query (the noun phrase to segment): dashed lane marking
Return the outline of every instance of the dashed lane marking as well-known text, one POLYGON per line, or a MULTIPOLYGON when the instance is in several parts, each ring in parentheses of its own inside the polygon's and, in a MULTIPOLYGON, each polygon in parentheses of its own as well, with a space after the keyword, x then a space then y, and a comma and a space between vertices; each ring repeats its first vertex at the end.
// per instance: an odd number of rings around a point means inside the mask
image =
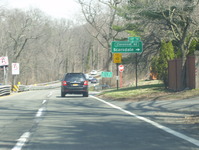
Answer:
POLYGON ((42 104, 45 104, 47 101, 48 100, 43 100, 42 104))
POLYGON ((43 111, 46 109, 43 107, 39 109, 36 115, 36 117, 41 117, 43 113, 43 111))
POLYGON ((12 150, 21 150, 22 148, 28 140, 30 136, 30 132, 25 132, 18 140, 17 145, 16 143, 15 147, 12 148, 12 150))
MULTIPOLYGON (((22 150, 23 147, 29 139, 31 134, 30 132, 26 132, 16 141, 18 141, 14 147, 13 146, 12 150, 22 150)), ((42 117, 43 113, 46 109, 46 107, 41 107, 37 112, 35 116, 37 118, 38 118, 42 117)), ((43 100, 42 105, 44 105, 47 101, 48 100, 43 100)), ((38 119, 35 120, 37 124, 39 121, 38 119)), ((53 94, 51 93, 47 96, 49 97, 53 94)))
POLYGON ((53 93, 52 90, 47 96, 47 98, 51 97, 53 93))

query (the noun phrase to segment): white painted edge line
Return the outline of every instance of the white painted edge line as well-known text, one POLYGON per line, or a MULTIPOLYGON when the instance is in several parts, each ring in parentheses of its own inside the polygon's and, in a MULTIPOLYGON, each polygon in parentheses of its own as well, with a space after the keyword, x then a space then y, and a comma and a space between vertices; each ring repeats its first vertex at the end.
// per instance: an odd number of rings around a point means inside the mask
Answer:
POLYGON ((100 101, 110 106, 123 112, 130 115, 135 117, 152 125, 164 131, 173 135, 189 142, 199 147, 199 140, 194 139, 194 138, 189 137, 179 132, 173 130, 167 127, 153 121, 144 117, 137 115, 129 111, 125 110, 118 106, 112 104, 106 101, 101 99, 94 96, 90 96, 92 97, 99 101, 100 101))
POLYGON ((17 144, 11 149, 14 150, 21 150, 22 148, 28 140, 30 136, 30 132, 25 132, 18 140, 17 144))

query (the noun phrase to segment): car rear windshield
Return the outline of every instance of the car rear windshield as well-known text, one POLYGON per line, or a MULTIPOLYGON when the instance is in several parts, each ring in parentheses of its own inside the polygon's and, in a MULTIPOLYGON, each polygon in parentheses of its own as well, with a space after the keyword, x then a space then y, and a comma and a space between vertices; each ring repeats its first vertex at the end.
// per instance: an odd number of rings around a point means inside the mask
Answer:
POLYGON ((76 81, 77 82, 81 82, 86 80, 85 75, 81 73, 68 73, 67 75, 66 73, 65 80, 65 81, 72 82, 76 81))

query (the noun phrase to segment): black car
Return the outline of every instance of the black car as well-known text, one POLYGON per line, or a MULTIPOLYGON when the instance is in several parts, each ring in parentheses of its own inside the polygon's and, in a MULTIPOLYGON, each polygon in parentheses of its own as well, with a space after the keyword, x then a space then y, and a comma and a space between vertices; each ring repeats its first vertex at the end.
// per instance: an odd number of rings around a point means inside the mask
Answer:
POLYGON ((92 78, 91 81, 91 83, 97 83, 97 79, 96 78, 92 78))
POLYGON ((63 97, 67 94, 83 94, 84 97, 88 97, 88 80, 86 78, 85 74, 81 73, 66 73, 62 81, 61 90, 61 97, 63 97))

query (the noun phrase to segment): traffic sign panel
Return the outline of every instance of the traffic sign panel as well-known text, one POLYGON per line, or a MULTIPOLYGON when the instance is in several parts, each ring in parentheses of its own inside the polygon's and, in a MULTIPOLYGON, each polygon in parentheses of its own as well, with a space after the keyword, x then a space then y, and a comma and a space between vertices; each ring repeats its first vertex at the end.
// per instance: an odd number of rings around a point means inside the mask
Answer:
POLYGON ((0 66, 8 66, 9 64, 7 55, 6 57, 0 57, 0 66))
POLYGON ((18 75, 19 73, 19 63, 12 63, 12 75, 18 75))
POLYGON ((122 54, 120 53, 113 53, 113 63, 121 63, 122 61, 122 54))
POLYGON ((124 71, 124 66, 122 65, 117 66, 119 67, 119 71, 122 72, 124 71))
POLYGON ((111 78, 113 75, 113 73, 111 72, 102 72, 101 75, 101 77, 107 78, 111 78))
POLYGON ((112 53, 141 53, 143 50, 143 46, 142 41, 131 42, 129 41, 113 41, 111 44, 111 49, 112 53))
POLYGON ((137 41, 141 41, 140 37, 128 37, 128 41, 133 42, 137 41))

